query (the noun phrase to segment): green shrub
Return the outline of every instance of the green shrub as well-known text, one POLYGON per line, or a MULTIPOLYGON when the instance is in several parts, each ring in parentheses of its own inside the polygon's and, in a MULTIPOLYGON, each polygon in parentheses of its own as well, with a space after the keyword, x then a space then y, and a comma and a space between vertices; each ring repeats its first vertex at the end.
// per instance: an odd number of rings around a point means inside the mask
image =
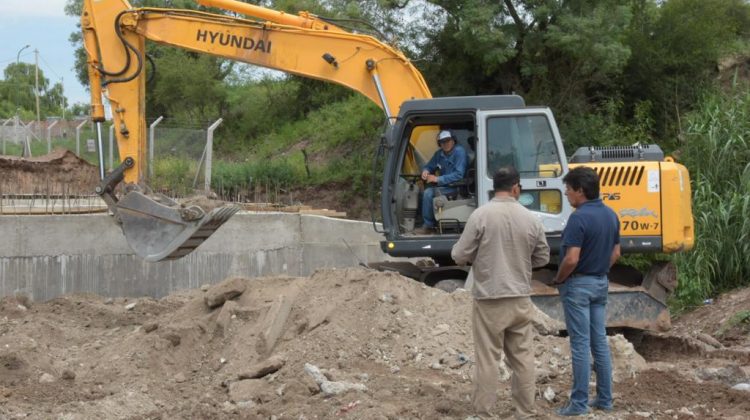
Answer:
POLYGON ((693 211, 696 235, 694 251, 677 255, 675 261, 679 270, 680 282, 676 295, 678 307, 694 306, 705 298, 730 289, 750 284, 750 170, 750 91, 745 88, 726 93, 712 93, 705 96, 697 110, 688 117, 687 141, 682 150, 682 158, 691 173, 693 193, 693 211))
POLYGON ((177 196, 183 196, 190 195, 193 191, 193 183, 197 170, 197 162, 189 159, 176 157, 167 157, 154 160, 154 176, 149 183, 152 189, 172 195, 177 196))

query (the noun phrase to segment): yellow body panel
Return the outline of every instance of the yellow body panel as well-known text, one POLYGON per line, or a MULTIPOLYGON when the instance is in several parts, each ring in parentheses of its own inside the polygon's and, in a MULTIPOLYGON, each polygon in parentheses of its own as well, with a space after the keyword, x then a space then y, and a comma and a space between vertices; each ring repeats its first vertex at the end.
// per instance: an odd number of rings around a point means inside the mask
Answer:
POLYGON ((661 252, 670 253, 692 249, 694 241, 689 176, 685 167, 671 161, 643 161, 600 163, 570 164, 571 169, 580 166, 587 166, 596 170, 600 178, 600 191, 603 201, 616 212, 620 220, 621 242, 625 244, 637 237, 660 237, 662 241, 661 252))

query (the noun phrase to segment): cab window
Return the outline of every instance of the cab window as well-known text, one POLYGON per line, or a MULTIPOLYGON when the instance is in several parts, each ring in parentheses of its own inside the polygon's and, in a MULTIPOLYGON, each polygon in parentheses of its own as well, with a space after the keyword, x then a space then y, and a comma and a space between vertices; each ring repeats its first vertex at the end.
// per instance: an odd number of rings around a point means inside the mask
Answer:
POLYGON ((491 178, 498 169, 505 166, 514 166, 519 172, 522 178, 552 178, 557 177, 561 174, 562 168, 554 137, 546 116, 542 115, 526 115, 522 116, 513 116, 491 117, 487 119, 487 175, 491 178))

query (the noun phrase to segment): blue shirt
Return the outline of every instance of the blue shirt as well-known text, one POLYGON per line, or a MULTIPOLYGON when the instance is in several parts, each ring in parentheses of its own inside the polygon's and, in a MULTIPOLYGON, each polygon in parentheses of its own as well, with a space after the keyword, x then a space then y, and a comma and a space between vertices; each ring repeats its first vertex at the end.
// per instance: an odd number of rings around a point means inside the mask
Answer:
POLYGON ((422 168, 433 174, 438 170, 440 171, 440 176, 438 176, 438 185, 443 186, 463 179, 465 175, 468 165, 468 156, 464 148, 460 145, 456 144, 450 154, 445 154, 442 149, 436 151, 428 163, 422 168))
POLYGON ((606 275, 609 271, 610 259, 614 246, 620 243, 619 226, 619 220, 615 212, 604 204, 601 199, 594 199, 586 202, 574 211, 570 217, 562 235, 561 257, 564 257, 569 247, 581 247, 579 261, 573 273, 596 275, 606 275))

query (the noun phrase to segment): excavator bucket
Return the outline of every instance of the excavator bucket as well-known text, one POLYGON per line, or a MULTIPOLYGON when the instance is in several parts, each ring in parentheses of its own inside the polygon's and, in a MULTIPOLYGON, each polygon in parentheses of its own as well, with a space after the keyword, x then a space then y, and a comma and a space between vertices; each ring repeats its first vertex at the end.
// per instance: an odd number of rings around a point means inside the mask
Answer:
POLYGON ((122 223, 122 229, 129 245, 138 255, 150 262, 177 259, 191 252, 207 239, 225 222, 240 209, 235 206, 221 206, 208 211, 196 205, 182 205, 164 196, 158 195, 152 198, 138 191, 130 191, 117 204, 117 213, 122 223))
MULTIPOLYGON (((676 268, 672 263, 658 262, 651 267, 645 276, 634 268, 620 265, 613 266, 609 276, 609 283, 606 324, 608 328, 623 328, 664 332, 671 327, 670 317, 667 299, 677 286, 676 268)), ((555 272, 547 270, 534 271, 531 299, 540 310, 552 318, 564 323, 564 312, 558 289, 550 284, 555 272)))

